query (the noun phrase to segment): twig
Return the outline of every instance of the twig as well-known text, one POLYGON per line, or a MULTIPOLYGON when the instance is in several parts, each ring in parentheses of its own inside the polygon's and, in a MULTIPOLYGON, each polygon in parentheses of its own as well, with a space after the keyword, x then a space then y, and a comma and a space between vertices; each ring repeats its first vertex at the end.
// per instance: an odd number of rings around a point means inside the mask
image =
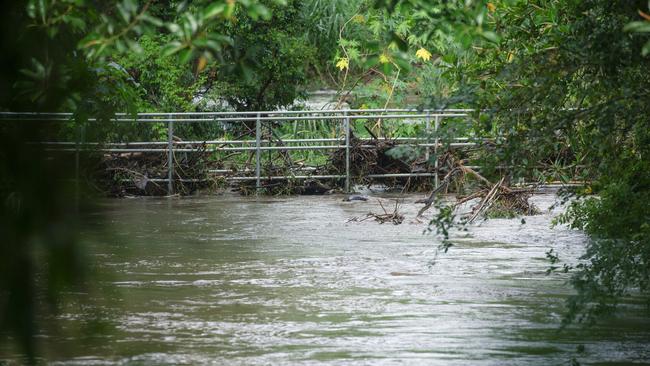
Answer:
POLYGON ((473 214, 467 222, 470 223, 474 221, 483 210, 488 208, 492 203, 495 196, 505 179, 505 175, 490 191, 481 202, 477 208, 473 210, 474 212, 473 214))

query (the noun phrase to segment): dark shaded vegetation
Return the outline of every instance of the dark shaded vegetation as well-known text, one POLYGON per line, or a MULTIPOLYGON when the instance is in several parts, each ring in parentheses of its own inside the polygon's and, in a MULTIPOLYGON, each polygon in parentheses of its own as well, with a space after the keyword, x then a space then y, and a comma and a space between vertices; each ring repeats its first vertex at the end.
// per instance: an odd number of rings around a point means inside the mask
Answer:
MULTIPOLYGON (((71 293, 88 294, 88 266, 79 247, 77 237, 80 218, 88 198, 79 199, 87 189, 74 183, 75 159, 49 157, 43 146, 29 143, 90 134, 102 141, 122 132, 110 122, 115 112, 132 112, 138 109, 138 90, 129 74, 110 60, 120 55, 139 50, 138 38, 165 28, 170 35, 165 54, 176 55, 185 63, 191 59, 217 59, 223 46, 231 43, 227 38, 204 32, 206 23, 226 18, 234 9, 235 3, 210 4, 177 13, 168 23, 150 16, 147 11, 152 2, 139 5, 134 1, 107 3, 76 1, 29 1, 6 3, 0 16, 0 81, 0 110, 42 112, 74 111, 74 120, 54 126, 44 121, 0 121, 0 206, 0 341, 8 343, 18 348, 28 363, 35 363, 40 353, 36 336, 46 331, 53 335, 63 332, 55 326, 46 326, 44 320, 52 315, 71 293), (89 118, 94 118, 98 121, 89 125, 89 118)), ((257 4, 247 8, 247 15, 258 19, 266 9, 257 4)), ((92 162, 87 162, 80 158, 79 166, 92 166, 92 162)), ((78 301, 90 304, 88 297, 81 295, 78 301)), ((151 131, 134 131, 138 134, 150 135, 151 131)))

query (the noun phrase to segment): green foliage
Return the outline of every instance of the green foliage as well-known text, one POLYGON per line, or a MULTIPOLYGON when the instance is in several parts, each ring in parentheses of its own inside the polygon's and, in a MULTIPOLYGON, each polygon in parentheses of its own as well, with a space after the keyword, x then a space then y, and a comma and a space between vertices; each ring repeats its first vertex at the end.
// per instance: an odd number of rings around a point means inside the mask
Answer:
POLYGON ((441 243, 439 249, 446 253, 454 244, 449 239, 450 230, 458 225, 455 221, 456 216, 452 207, 453 206, 446 205, 437 198, 433 205, 436 209, 436 216, 431 221, 428 230, 432 232, 431 226, 435 227, 435 235, 439 238, 441 243))
MULTIPOLYGON (((570 312, 567 319, 592 320, 614 305, 619 297, 638 292, 649 295, 648 278, 650 274, 650 238, 648 234, 650 186, 650 133, 648 128, 650 68, 650 59, 643 57, 644 41, 642 36, 624 32, 626 26, 638 13, 644 2, 590 0, 581 2, 539 1, 533 6, 525 2, 505 1, 494 2, 496 8, 489 21, 499 35, 499 41, 477 52, 482 60, 474 75, 480 76, 478 107, 490 109, 490 122, 482 126, 481 133, 491 133, 501 138, 497 151, 499 162, 515 166, 514 175, 546 177, 549 172, 565 181, 572 177, 593 181, 585 192, 593 191, 599 196, 576 201, 558 221, 588 232, 592 238, 582 263, 575 267, 573 282, 579 293, 570 300, 570 312)), ((637 25, 628 26, 628 30, 642 29, 637 25)))
POLYGON ((268 8, 274 13, 271 19, 258 19, 248 18, 236 11, 233 16, 236 20, 216 29, 234 40, 234 47, 224 58, 223 66, 218 67, 218 83, 217 94, 237 110, 272 110, 292 105, 297 98, 302 96, 307 79, 306 65, 311 62, 315 54, 315 46, 309 43, 306 35, 307 25, 302 16, 301 1, 293 0, 287 2, 286 6, 268 4, 268 8), (242 71, 244 78, 233 71, 238 69, 242 71))
POLYGON ((174 55, 166 55, 163 51, 163 46, 168 44, 169 36, 153 36, 145 35, 139 39, 140 53, 129 53, 115 57, 115 62, 126 69, 136 82, 143 99, 139 104, 138 111, 144 112, 151 111, 190 111, 194 109, 193 98, 198 93, 206 79, 205 74, 195 75, 187 64, 182 62, 174 55))
MULTIPOLYGON (((200 59, 195 60, 192 64, 181 62, 180 56, 175 54, 167 55, 163 48, 167 46, 172 38, 168 35, 143 35, 138 41, 141 51, 137 53, 118 54, 114 58, 117 64, 127 70, 132 81, 131 88, 136 96, 131 100, 138 112, 163 112, 192 111, 198 109, 207 109, 205 100, 201 102, 197 101, 197 97, 204 95, 216 76, 216 65, 205 66, 199 71, 200 59)), ((174 134, 185 139, 199 139, 216 134, 221 128, 213 123, 193 123, 189 124, 177 124, 174 134)), ((140 124, 138 133, 126 133, 120 136, 114 136, 119 140, 148 139, 146 138, 166 139, 166 125, 156 124, 144 125, 140 124)))
POLYGON ((452 105, 467 105, 474 90, 461 90, 467 77, 464 69, 468 62, 474 62, 474 55, 470 50, 471 46, 479 47, 496 41, 496 34, 490 29, 486 20, 488 12, 483 2, 403 1, 355 1, 356 9, 348 8, 348 19, 340 26, 336 51, 329 60, 329 69, 336 69, 332 79, 340 92, 340 100, 347 102, 354 108, 379 108, 411 105, 443 108, 452 105))
POLYGON ((315 66, 321 71, 335 55, 339 38, 339 33, 349 19, 359 12, 364 5, 365 0, 308 0, 303 2, 302 11, 302 16, 309 25, 307 29, 307 36, 311 44, 318 45, 317 51, 319 56, 315 62, 315 66), (323 59, 325 63, 319 61, 323 59))

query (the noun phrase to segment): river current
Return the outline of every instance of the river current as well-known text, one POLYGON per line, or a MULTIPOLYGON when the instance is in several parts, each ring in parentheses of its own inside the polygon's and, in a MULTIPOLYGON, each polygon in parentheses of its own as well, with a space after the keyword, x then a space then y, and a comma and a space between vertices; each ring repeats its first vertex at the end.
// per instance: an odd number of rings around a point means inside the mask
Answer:
MULTIPOLYGON (((453 245, 446 254, 438 251, 439 239, 426 232, 428 220, 414 220, 419 206, 412 203, 421 196, 406 195, 398 209, 406 216, 401 225, 348 221, 369 212, 382 213, 378 199, 391 211, 395 203, 391 197, 372 198, 366 202, 342 202, 343 196, 316 196, 265 198, 230 196, 179 198, 142 198, 104 201, 89 221, 94 223, 83 234, 87 251, 99 276, 96 285, 97 311, 108 320, 102 334, 89 340, 79 336, 43 335, 50 363, 60 365, 437 365, 544 365, 567 364, 574 358, 583 364, 650 364, 650 326, 646 309, 630 300, 616 316, 592 327, 559 329, 565 299, 572 291, 565 273, 547 275, 546 251, 554 249, 564 261, 575 262, 583 254, 587 239, 581 232, 562 227, 551 228, 553 194, 544 194, 532 199, 544 214, 524 218, 488 220, 452 234, 453 245)), ((82 328, 84 308, 68 305, 57 320, 66 329, 82 328)))

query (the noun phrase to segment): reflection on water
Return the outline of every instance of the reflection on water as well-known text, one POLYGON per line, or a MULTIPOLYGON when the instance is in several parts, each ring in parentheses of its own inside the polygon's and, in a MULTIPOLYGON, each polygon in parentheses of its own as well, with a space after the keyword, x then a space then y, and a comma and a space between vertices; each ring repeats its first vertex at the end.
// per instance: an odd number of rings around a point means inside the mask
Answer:
MULTIPOLYGON (((454 245, 447 254, 437 254, 435 238, 423 234, 426 224, 412 220, 419 206, 413 205, 414 196, 407 197, 402 208, 407 218, 401 226, 371 222, 346 222, 349 218, 380 210, 376 200, 342 203, 342 197, 243 198, 227 197, 115 200, 104 203, 113 236, 97 236, 90 230, 86 235, 94 238, 88 247, 103 271, 113 272, 112 278, 98 285, 117 287, 120 295, 103 302, 102 313, 110 318, 115 330, 81 348, 76 337, 46 339, 49 348, 58 350, 50 360, 62 364, 117 364, 140 365, 181 364, 247 365, 270 364, 386 365, 399 364, 479 365, 566 364, 573 356, 586 363, 650 363, 650 325, 641 308, 629 303, 618 318, 590 329, 558 331, 563 299, 571 292, 562 275, 546 276, 545 252, 553 247, 563 259, 576 259, 583 251, 585 239, 579 232, 549 227, 551 214, 529 217, 525 225, 518 220, 490 220, 454 236, 454 245), (585 353, 576 354, 577 346, 584 345, 585 353)), ((78 315, 74 307, 59 319, 67 327, 78 326, 78 315)), ((549 195, 535 198, 541 207, 548 207, 554 199, 549 195)))

